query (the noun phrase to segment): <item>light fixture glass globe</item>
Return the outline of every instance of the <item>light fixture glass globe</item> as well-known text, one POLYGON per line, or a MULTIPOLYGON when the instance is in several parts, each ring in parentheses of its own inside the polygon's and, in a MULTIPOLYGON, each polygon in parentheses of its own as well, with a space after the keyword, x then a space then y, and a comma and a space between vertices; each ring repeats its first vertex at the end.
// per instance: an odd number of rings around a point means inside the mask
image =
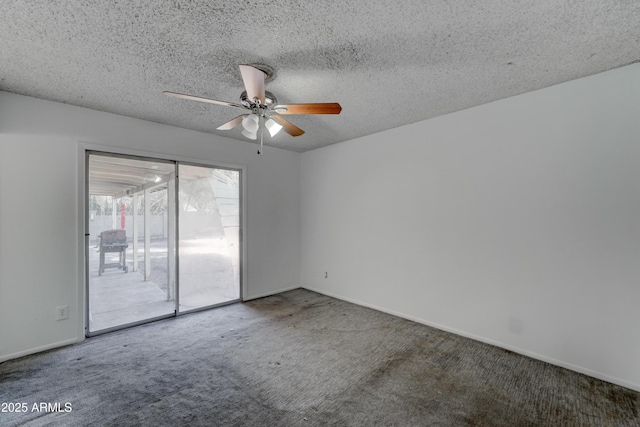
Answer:
POLYGON ((271 118, 270 118, 266 121, 265 125, 271 136, 272 137, 273 137, 282 129, 281 125, 271 118))
POLYGON ((251 132, 245 129, 243 129, 241 133, 242 133, 242 135, 249 139, 254 140, 258 139, 257 138, 257 131, 251 132))
MULTIPOLYGON (((259 126, 258 117, 256 114, 250 114, 249 116, 245 117, 242 121, 242 125, 245 130, 249 132, 254 133, 257 131, 259 126)), ((254 139, 256 138, 251 138, 254 139)))

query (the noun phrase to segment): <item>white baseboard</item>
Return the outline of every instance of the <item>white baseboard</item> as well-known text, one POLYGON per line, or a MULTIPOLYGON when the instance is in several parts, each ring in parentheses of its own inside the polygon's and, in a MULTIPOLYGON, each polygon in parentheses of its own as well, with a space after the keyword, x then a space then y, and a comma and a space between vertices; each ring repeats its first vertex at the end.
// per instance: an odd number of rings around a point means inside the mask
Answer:
POLYGON ((508 350, 513 352, 580 373, 605 381, 640 392, 640 384, 633 383, 576 365, 503 343, 443 325, 374 305, 354 299, 311 287, 305 286, 300 287, 305 289, 354 304, 369 308, 432 327, 443 331, 448 332, 508 350))
POLYGON ((243 298, 243 301, 249 301, 255 299, 271 296, 281 293, 302 288, 299 286, 294 286, 292 287, 284 288, 265 293, 254 295, 247 296, 243 298))
POLYGON ((52 343, 47 345, 29 349, 14 353, 0 356, 0 363, 13 359, 14 359, 45 351, 77 343, 80 341, 76 338, 71 339, 52 343))

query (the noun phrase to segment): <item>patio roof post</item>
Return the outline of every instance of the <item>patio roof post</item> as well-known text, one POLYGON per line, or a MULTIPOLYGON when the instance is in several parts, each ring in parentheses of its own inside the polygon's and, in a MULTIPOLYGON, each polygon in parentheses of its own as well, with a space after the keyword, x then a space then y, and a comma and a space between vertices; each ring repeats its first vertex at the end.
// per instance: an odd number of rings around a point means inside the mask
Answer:
POLYGON ((132 271, 138 271, 138 245, 139 221, 137 213, 137 208, 139 201, 139 193, 133 193, 133 207, 132 234, 133 250, 132 248, 133 266, 132 271))
POLYGON ((175 176, 174 173, 167 183, 168 206, 167 219, 167 258, 168 262, 167 275, 167 300, 173 300, 175 297, 175 281, 176 261, 175 257, 176 237, 176 214, 176 181, 175 176))
POLYGON ((148 187, 144 191, 144 266, 145 264, 144 273, 144 280, 146 281, 150 280, 151 273, 150 258, 150 230, 151 226, 150 209, 150 191, 148 187))
POLYGON ((117 203, 115 195, 113 196, 112 197, 112 229, 117 229, 117 203))

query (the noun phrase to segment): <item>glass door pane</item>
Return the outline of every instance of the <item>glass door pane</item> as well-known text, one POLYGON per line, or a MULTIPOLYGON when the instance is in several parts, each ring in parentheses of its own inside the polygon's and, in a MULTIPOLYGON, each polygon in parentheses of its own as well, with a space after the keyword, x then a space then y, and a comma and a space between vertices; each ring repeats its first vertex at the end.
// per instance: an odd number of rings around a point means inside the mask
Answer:
POLYGON ((190 165, 179 163, 179 245, 179 311, 183 312, 237 300, 240 296, 240 171, 190 165))
POLYGON ((88 275, 88 334, 109 330, 175 314, 175 163, 102 154, 90 153, 88 157, 88 205, 89 243, 87 259, 88 275))

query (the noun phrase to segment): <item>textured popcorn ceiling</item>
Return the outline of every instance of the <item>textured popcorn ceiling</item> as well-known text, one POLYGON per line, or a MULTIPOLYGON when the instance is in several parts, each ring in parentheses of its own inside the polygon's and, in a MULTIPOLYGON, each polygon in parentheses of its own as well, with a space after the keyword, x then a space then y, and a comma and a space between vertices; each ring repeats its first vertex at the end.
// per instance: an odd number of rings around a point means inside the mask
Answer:
POLYGON ((238 63, 266 64, 276 70, 275 78, 266 85, 281 103, 338 102, 344 107, 341 115, 286 116, 307 134, 294 138, 282 132, 272 139, 265 137, 265 144, 302 152, 619 67, 640 60, 640 2, 636 0, 490 0, 484 1, 452 0, 367 1, 363 0, 312 1, 118 0, 1 0, 0 5, 0 90, 51 100, 230 137, 245 141, 238 130, 218 131, 214 128, 241 113, 238 109, 166 97, 161 92, 167 90, 237 102, 243 89, 238 63))

